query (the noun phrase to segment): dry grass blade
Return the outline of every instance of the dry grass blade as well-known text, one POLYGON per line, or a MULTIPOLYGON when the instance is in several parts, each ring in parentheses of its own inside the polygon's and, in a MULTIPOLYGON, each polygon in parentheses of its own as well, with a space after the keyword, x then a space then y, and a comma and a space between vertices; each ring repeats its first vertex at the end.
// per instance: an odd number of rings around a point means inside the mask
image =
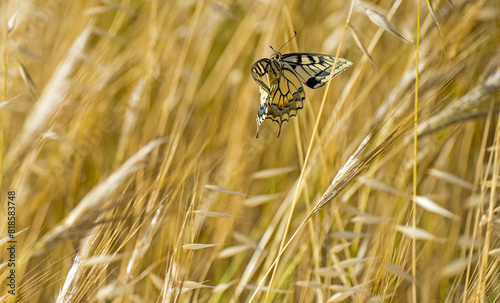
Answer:
POLYGON ((183 287, 190 289, 207 288, 214 288, 213 286, 205 285, 205 284, 193 281, 183 281, 182 283, 183 287))
POLYGON ((470 247, 477 248, 482 246, 484 241, 481 239, 475 239, 468 237, 464 236, 460 236, 457 242, 457 245, 463 247, 470 247))
POLYGON ((298 281, 294 284, 300 287, 304 287, 314 289, 321 289, 327 287, 323 284, 318 282, 312 281, 298 281))
POLYGON ((250 177, 253 179, 267 179, 276 177, 282 175, 287 174, 296 170, 298 169, 295 167, 281 167, 283 168, 278 168, 268 169, 260 171, 253 173, 250 177))
POLYGON ((21 62, 18 58, 17 60, 19 71, 19 72, 25 84, 29 89, 33 97, 38 97, 38 88, 30 74, 27 69, 21 62))
POLYGON ((405 196, 405 194, 395 188, 388 185, 382 182, 376 180, 363 177, 362 177, 358 180, 364 184, 368 185, 375 189, 387 192, 396 195, 401 196, 405 196))
POLYGON ((339 292, 328 298, 326 302, 328 303, 341 302, 342 302, 355 293, 351 291, 346 291, 348 292, 339 292))
POLYGON ((229 218, 236 217, 236 216, 228 214, 217 212, 210 211, 204 210, 195 210, 192 212, 200 216, 211 218, 229 218))
POLYGON ((18 97, 20 96, 18 95, 10 99, 0 103, 0 109, 6 107, 7 105, 18 97))
POLYGON ((434 241, 439 243, 443 243, 446 242, 446 239, 438 237, 420 228, 416 228, 409 226, 404 226, 398 225, 397 227, 396 225, 396 230, 411 238, 413 238, 419 240, 427 240, 434 241))
POLYGON ((358 285, 354 286, 336 285, 331 285, 327 288, 336 292, 348 292, 359 293, 363 293, 367 290, 363 289, 367 286, 365 285, 358 285))
POLYGON ((247 197, 249 197, 249 195, 234 191, 215 185, 205 185, 205 188, 223 193, 240 196, 247 197))
POLYGON ((478 207, 487 203, 488 203, 488 199, 482 194, 474 194, 468 197, 467 196, 466 202, 464 206, 465 208, 469 208, 478 207))
POLYGON ((364 41, 363 40, 359 35, 357 31, 353 25, 351 24, 349 27, 351 31, 352 37, 353 35, 354 40, 358 46, 369 60, 373 67, 377 70, 376 65, 368 50, 365 45, 364 41))
POLYGON ((343 275, 343 273, 337 270, 329 268, 321 267, 323 268, 318 268, 314 269, 314 273, 320 276, 330 278, 337 278, 343 275))
POLYGON ((383 295, 379 296, 377 296, 371 297, 368 301, 367 299, 367 303, 374 303, 385 302, 393 297, 392 295, 383 295))
POLYGON ((338 252, 343 251, 351 245, 351 243, 349 242, 341 244, 339 244, 335 245, 331 247, 331 252, 337 254, 335 253, 340 253, 338 252))
POLYGON ((246 245, 236 245, 238 246, 234 246, 226 248, 222 250, 217 254, 217 258, 220 259, 227 258, 242 254, 243 253, 249 249, 252 248, 246 245))
POLYGON ((414 283, 415 283, 414 279, 413 278, 409 273, 398 266, 394 265, 395 264, 384 263, 383 265, 386 270, 390 273, 399 277, 409 282, 414 283))
POLYGON ((160 277, 157 275, 153 273, 149 273, 148 276, 152 283, 156 288, 157 289, 161 290, 164 283, 164 280, 160 277))
POLYGON ((429 171, 430 175, 431 175, 448 182, 470 190, 474 190, 475 188, 473 184, 463 179, 458 177, 455 175, 442 171, 436 169, 432 169, 429 171))
POLYGON ((190 244, 186 244, 182 245, 182 248, 186 250, 198 250, 203 249, 210 248, 221 245, 219 244, 212 244, 194 243, 188 243, 190 244))
POLYGON ((451 219, 454 220, 460 220, 460 216, 459 216, 440 206, 427 197, 419 196, 415 196, 414 199, 417 204, 418 205, 423 208, 430 212, 438 214, 451 219))
MULTIPOLYGON (((0 246, 6 243, 10 240, 12 240, 11 236, 7 236, 7 237, 0 239, 0 246)), ((28 227, 24 229, 13 234, 11 235, 15 237, 16 237, 29 229, 31 227, 28 227)))
POLYGON ((241 233, 237 232, 234 232, 233 235, 234 239, 241 243, 242 243, 250 247, 257 249, 258 247, 258 245, 245 235, 241 233))
POLYGON ((118 154, 117 158, 120 160, 122 159, 125 153, 126 144, 127 140, 126 140, 132 133, 138 120, 139 104, 140 101, 143 96, 146 84, 146 80, 142 77, 138 82, 133 91, 129 100, 128 104, 127 111, 124 118, 124 123, 121 130, 121 138, 117 153, 118 154))
POLYGON ((338 266, 341 268, 345 268, 361 264, 373 259, 374 258, 369 257, 367 258, 353 258, 345 260, 342 261, 338 263, 338 266))
MULTIPOLYGON (((113 281, 113 282, 103 286, 98 289, 96 294, 96 298, 99 300, 112 300, 118 298, 123 295, 126 289, 125 287, 121 287, 117 285, 116 281, 113 281)), ((149 280, 153 281, 152 279, 149 280)))
POLYGON ((493 249, 489 251, 489 255, 496 257, 500 257, 500 248, 495 248, 497 249, 493 249))
POLYGON ((245 288, 250 290, 254 290, 264 292, 270 291, 276 293, 281 294, 285 294, 292 293, 292 291, 273 288, 269 289, 269 287, 265 286, 257 287, 257 285, 246 285, 245 288))
POLYGON ((17 2, 17 4, 16 9, 14 13, 10 19, 9 20, 7 26, 7 33, 10 33, 14 28, 16 24, 17 17, 19 9, 19 0, 17 2))
MULTIPOLYGON (((345 230, 343 231, 335 232, 330 234, 330 235, 332 238, 349 239, 354 239, 365 236, 364 234, 358 233, 353 231, 345 230)), ((346 245, 348 244, 343 244, 346 245)))
POLYGON ((353 217, 351 220, 351 222, 366 224, 374 224, 391 221, 395 219, 392 218, 380 217, 369 215, 360 215, 353 217))
POLYGON ((247 198, 244 203, 246 207, 255 207, 263 204, 277 199, 283 195, 278 193, 279 194, 259 195, 247 198))
MULTIPOLYGON (((442 269, 440 273, 441 276, 446 278, 455 276, 455 275, 459 274, 465 270, 467 266, 471 261, 468 256, 467 258, 462 258, 453 260, 449 263, 445 265, 442 269)), ((473 263, 477 260, 477 256, 472 258, 473 263)))
POLYGON ((426 0, 427 6, 436 24, 439 29, 440 27, 440 25, 437 18, 435 11, 433 7, 432 2, 431 0, 426 0))
POLYGON ((414 41, 406 37, 391 21, 387 19, 387 17, 374 10, 369 9, 365 9, 366 14, 373 23, 381 28, 382 28, 395 36, 408 43, 412 44, 414 41))

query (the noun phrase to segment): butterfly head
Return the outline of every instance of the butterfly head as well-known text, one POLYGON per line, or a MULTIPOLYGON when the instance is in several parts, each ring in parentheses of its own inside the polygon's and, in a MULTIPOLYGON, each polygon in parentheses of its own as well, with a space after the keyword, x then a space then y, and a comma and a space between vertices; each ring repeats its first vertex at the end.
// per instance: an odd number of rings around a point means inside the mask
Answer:
POLYGON ((276 65, 280 64, 281 60, 282 60, 282 56, 281 53, 275 51, 275 52, 269 59, 275 63, 276 65))

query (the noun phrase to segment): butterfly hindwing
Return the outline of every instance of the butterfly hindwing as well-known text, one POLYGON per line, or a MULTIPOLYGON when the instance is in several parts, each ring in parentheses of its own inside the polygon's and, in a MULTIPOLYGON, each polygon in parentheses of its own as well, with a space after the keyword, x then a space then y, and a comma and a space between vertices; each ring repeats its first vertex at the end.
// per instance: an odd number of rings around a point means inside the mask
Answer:
POLYGON ((290 117, 297 115, 297 111, 303 108, 303 103, 305 99, 305 92, 301 83, 293 71, 286 68, 283 68, 281 76, 275 87, 271 87, 270 104, 267 114, 267 119, 271 119, 279 124, 279 134, 280 132, 283 121, 289 121, 290 117))
POLYGON ((271 63, 269 59, 261 59, 252 66, 251 71, 253 78, 259 85, 261 96, 260 106, 257 117, 257 122, 258 126, 266 119, 271 119, 279 124, 280 132, 283 121, 289 121, 290 117, 296 116, 297 110, 303 108, 303 103, 305 99, 305 93, 301 83, 291 68, 286 67, 281 70, 281 75, 276 75, 271 67, 271 63))

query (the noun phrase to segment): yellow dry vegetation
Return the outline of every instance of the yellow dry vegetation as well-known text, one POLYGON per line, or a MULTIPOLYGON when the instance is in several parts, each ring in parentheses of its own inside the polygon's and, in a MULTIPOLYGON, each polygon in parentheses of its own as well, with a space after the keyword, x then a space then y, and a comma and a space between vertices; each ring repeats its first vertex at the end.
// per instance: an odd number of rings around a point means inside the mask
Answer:
POLYGON ((500 171, 500 5, 498 0, 422 1, 419 39, 417 35, 418 1, 384 0, 373 3, 340 1, 122 0, 81 1, 47 0, 1 1, 0 5, 1 37, 0 116, 1 218, 0 301, 15 302, 265 302, 339 302, 442 302, 497 302, 500 295, 499 247, 500 207, 498 191, 500 171), (354 64, 320 90, 306 89, 305 107, 283 127, 278 139, 278 125, 267 119, 260 127, 259 139, 255 137, 260 92, 249 71, 254 62, 273 53, 269 45, 278 48, 297 31, 297 37, 280 52, 313 52, 341 56, 354 64), (7 236, 7 192, 16 192, 16 296, 8 295, 7 236), (418 85, 418 122, 414 124, 415 108, 417 44, 419 64, 418 85), (282 245, 288 242, 274 274, 272 266, 282 245), (418 154, 414 154, 415 125, 418 154))

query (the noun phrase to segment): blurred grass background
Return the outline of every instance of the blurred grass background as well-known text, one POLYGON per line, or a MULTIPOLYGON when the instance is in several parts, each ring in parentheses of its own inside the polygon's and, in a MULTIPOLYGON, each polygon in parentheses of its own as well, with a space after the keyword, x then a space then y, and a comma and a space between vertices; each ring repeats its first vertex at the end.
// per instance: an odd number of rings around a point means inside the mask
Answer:
MULTIPOLYGON (((254 302, 263 302, 267 292, 257 287, 277 255, 324 90, 306 90, 306 107, 289 123, 285 123, 279 139, 277 125, 268 120, 261 126, 259 138, 255 138, 259 91, 249 72, 254 61, 272 55, 269 45, 279 48, 297 30, 297 38, 281 52, 316 52, 334 55, 346 29, 340 56, 353 62, 353 66, 333 80, 291 223, 291 236, 317 202, 326 200, 335 184, 343 184, 341 189, 298 233, 282 256, 270 294, 272 302, 412 302, 412 284, 416 285, 418 302, 496 302, 499 298, 499 213, 498 192, 500 137, 500 4, 497 0, 469 1, 433 1, 434 19, 426 2, 422 4, 420 53, 417 229, 411 228, 413 151, 413 114, 415 83, 415 47, 371 22, 364 8, 382 13, 406 35, 416 41, 417 1, 357 1, 350 21, 357 34, 345 26, 350 7, 348 1, 169 1, 103 0, 99 1, 27 0, 2 2, 2 94, 1 123, 2 198, 12 189, 17 192, 18 288, 17 302, 247 302, 258 288, 254 302), (361 163, 376 149, 382 151, 351 179, 336 173, 353 159, 361 163), (416 262, 411 259, 412 237, 416 239, 416 262)), ((3 282, 8 271, 3 241, 0 271, 3 282)), ((2 282, 0 298, 14 303, 2 282)), ((1 235, 6 236, 6 224, 0 225, 1 235)), ((6 218, 6 206, 1 207, 2 218, 6 218)))

